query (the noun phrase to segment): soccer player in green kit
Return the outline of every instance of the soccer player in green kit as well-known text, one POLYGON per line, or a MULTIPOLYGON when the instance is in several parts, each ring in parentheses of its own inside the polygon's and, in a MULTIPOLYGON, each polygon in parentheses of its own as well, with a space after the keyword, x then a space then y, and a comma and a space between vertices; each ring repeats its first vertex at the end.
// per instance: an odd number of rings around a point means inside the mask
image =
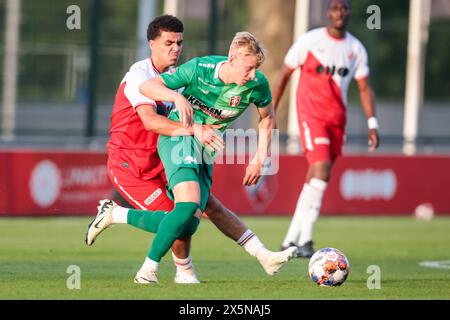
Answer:
MULTIPOLYGON (((264 60, 264 53, 258 41, 249 32, 241 32, 236 34, 231 44, 228 57, 222 56, 211 56, 193 59, 177 68, 175 72, 163 74, 143 83, 140 88, 142 94, 156 101, 174 102, 177 108, 169 114, 169 119, 182 122, 186 127, 191 127, 193 123, 222 125, 221 131, 225 130, 228 125, 242 114, 250 104, 254 104, 258 109, 260 115, 259 130, 264 133, 260 138, 256 155, 247 168, 243 183, 247 185, 255 184, 259 179, 270 141, 271 131, 274 126, 274 114, 269 84, 264 75, 257 70, 264 60), (184 87, 184 91, 181 95, 175 90, 184 87)), ((212 165, 214 153, 192 136, 172 137, 160 135, 158 143, 158 152, 164 166, 168 182, 168 192, 174 197, 175 207, 161 221, 145 262, 136 275, 135 283, 156 283, 158 266, 161 259, 169 250, 175 239, 194 234, 197 228, 208 198, 212 181, 212 165)), ((296 253, 296 246, 288 249, 286 259, 291 259, 296 253)))

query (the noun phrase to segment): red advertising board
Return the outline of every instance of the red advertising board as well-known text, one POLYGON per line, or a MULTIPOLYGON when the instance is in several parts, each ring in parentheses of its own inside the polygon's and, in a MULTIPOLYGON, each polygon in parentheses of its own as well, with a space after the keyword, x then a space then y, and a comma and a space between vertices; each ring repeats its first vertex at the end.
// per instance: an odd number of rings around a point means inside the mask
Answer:
MULTIPOLYGON (((450 213, 450 197, 448 191, 450 187, 450 156, 416 156, 412 157, 398 156, 347 156, 338 159, 333 169, 331 178, 324 197, 321 214, 411 214, 418 205, 424 203, 432 203, 437 213, 450 213)), ((242 165, 220 165, 215 167, 213 191, 228 208, 242 214, 251 213, 266 215, 288 215, 293 213, 305 178, 307 164, 304 157, 292 156, 281 156, 279 164, 279 170, 277 174, 272 176, 267 176, 255 187, 242 187, 242 180, 246 167, 242 165)))
POLYGON ((106 172, 106 157, 105 153, 83 152, 63 152, 24 150, 18 151, 0 152, 0 162, 2 166, 2 172, 0 176, 0 184, 7 187, 1 189, 0 196, 2 203, 0 214, 7 215, 91 215, 95 213, 98 200, 112 196, 112 188, 106 172))
MULTIPOLYGON (((379 156, 346 156, 338 159, 332 173, 332 177, 325 194, 321 214, 371 214, 411 214, 418 204, 432 203, 438 214, 450 214, 450 198, 447 193, 450 188, 450 156, 379 156)), ((106 171, 106 154, 101 152, 12 150, 0 152, 0 215, 43 215, 47 216, 60 215, 95 215, 98 200, 113 197, 113 190, 106 171)), ((306 174, 307 164, 304 157, 292 156, 280 156, 277 174, 264 176, 256 186, 244 187, 242 183, 245 171, 245 164, 215 164, 212 192, 229 208, 239 214, 252 215, 292 215, 306 174)))

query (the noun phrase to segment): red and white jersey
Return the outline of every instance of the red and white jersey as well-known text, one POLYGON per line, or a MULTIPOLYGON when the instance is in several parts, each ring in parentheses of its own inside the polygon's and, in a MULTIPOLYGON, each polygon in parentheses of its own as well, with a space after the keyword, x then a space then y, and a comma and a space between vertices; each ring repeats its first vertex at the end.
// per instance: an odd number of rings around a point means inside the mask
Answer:
POLYGON ((110 160, 114 165, 118 165, 130 169, 133 175, 139 178, 146 179, 151 179, 159 175, 164 171, 163 166, 157 152, 157 146, 158 134, 146 130, 139 116, 136 112, 137 106, 147 105, 143 107, 153 107, 161 114, 167 115, 167 111, 171 105, 150 99, 140 93, 139 88, 142 83, 161 74, 154 66, 150 58, 134 63, 123 79, 116 94, 113 110, 111 115, 110 134, 110 139, 107 145, 110 160))
POLYGON ((300 120, 324 122, 332 125, 345 125, 346 117, 347 91, 352 78, 361 79, 369 75, 367 52, 361 42, 348 32, 344 38, 340 39, 334 38, 329 35, 327 29, 323 27, 312 30, 304 34, 292 45, 285 58, 285 66, 294 69, 300 67, 301 71, 297 92, 297 106, 300 120))

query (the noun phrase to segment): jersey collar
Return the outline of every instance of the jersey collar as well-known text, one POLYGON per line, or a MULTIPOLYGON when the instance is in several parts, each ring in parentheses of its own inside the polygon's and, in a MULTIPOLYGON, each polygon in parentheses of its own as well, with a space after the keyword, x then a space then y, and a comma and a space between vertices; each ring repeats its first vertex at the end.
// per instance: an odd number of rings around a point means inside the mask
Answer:
POLYGON ((222 65, 223 64, 228 60, 224 60, 217 63, 214 74, 214 80, 223 82, 222 81, 219 77, 219 70, 222 65))

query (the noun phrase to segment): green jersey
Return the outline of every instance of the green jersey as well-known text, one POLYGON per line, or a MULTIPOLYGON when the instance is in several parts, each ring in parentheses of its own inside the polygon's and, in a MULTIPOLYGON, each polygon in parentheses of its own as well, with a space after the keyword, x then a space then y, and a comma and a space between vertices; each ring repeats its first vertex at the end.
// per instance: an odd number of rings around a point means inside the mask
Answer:
MULTIPOLYGON (((226 56, 207 56, 205 57, 195 58, 181 65, 172 73, 165 73, 161 75, 168 88, 173 89, 178 89, 184 87, 183 95, 190 102, 194 109, 194 121, 198 123, 207 124, 221 124, 223 131, 233 121, 239 117, 247 108, 251 103, 258 107, 266 107, 271 103, 272 99, 268 81, 264 75, 257 69, 255 79, 249 81, 243 86, 239 86, 235 84, 225 84, 218 76, 218 72, 221 65, 228 60, 226 56)), ((178 111, 175 108, 168 117, 173 120, 179 121, 178 111)))

